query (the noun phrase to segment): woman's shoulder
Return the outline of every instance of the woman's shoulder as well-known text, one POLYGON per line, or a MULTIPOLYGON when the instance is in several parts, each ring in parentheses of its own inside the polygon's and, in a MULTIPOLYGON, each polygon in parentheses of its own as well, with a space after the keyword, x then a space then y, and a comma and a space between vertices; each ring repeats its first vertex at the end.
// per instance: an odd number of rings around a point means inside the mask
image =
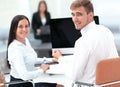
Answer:
POLYGON ((46 14, 50 15, 50 12, 47 11, 46 14))
POLYGON ((46 16, 49 20, 51 17, 51 16, 49 12, 47 10, 46 15, 46 16))
POLYGON ((16 46, 15 41, 14 39, 9 45, 8 47, 11 48, 11 47, 15 47, 16 46))
POLYGON ((16 40, 13 40, 8 47, 8 50, 17 50, 22 48, 22 44, 16 40))
POLYGON ((30 42, 28 38, 25 38, 26 42, 26 45, 32 46, 30 44, 30 42))
POLYGON ((34 12, 33 15, 33 16, 37 16, 39 13, 38 12, 34 12))

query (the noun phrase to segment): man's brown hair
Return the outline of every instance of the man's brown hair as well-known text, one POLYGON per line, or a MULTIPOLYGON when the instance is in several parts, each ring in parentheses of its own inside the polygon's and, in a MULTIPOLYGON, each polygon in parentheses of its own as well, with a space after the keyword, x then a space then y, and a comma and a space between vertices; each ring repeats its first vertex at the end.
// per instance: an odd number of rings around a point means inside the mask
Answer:
POLYGON ((82 6, 84 7, 87 13, 87 14, 91 12, 94 12, 93 6, 90 0, 77 0, 73 1, 73 2, 70 7, 71 10, 73 10, 82 6))

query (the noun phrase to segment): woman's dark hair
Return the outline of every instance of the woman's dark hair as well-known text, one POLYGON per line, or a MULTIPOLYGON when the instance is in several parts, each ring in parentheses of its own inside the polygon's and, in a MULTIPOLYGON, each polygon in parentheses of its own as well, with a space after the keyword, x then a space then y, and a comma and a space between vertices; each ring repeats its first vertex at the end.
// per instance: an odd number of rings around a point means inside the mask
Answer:
POLYGON ((42 3, 43 4, 44 4, 46 9, 45 12, 46 13, 48 8, 47 7, 47 3, 43 0, 41 0, 38 5, 38 12, 40 13, 39 9, 42 3))
POLYGON ((8 41, 7 50, 7 56, 6 54, 7 60, 7 62, 9 69, 10 67, 8 60, 8 48, 11 43, 15 38, 16 40, 16 33, 19 21, 24 20, 22 19, 26 19, 28 22, 30 26, 30 24, 29 19, 27 17, 23 15, 17 15, 12 19, 9 33, 8 41))

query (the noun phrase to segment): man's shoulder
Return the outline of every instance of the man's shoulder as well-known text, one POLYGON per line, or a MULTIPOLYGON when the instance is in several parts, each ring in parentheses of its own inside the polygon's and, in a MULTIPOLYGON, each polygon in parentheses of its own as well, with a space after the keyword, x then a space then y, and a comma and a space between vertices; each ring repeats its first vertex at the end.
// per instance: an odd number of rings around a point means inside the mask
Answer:
POLYGON ((106 26, 102 25, 96 25, 97 27, 101 29, 105 29, 109 30, 110 29, 106 26))

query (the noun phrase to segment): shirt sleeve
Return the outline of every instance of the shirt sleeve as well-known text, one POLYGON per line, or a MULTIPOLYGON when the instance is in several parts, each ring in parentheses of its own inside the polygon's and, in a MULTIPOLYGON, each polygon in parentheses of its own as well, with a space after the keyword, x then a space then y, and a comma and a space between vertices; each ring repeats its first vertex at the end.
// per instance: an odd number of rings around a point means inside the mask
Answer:
POLYGON ((84 71, 88 61, 88 56, 90 51, 88 50, 90 50, 87 44, 85 43, 87 42, 81 41, 77 41, 75 45, 74 51, 74 55, 68 56, 63 56, 58 59, 60 60, 58 60, 61 65, 64 66, 65 75, 70 79, 73 81, 77 81, 80 80, 80 77, 81 79, 84 73, 84 71))
POLYGON ((85 68, 89 59, 88 60, 90 50, 89 45, 91 43, 87 43, 87 40, 82 40, 81 38, 79 42, 78 40, 75 45, 74 52, 74 58, 75 58, 73 62, 74 66, 73 64, 72 71, 72 73, 71 78, 75 81, 81 80, 80 79, 80 77, 81 79, 84 74, 85 68))
MULTIPOLYGON (((39 76, 43 71, 42 69, 38 69, 33 71, 28 71, 25 65, 24 58, 24 57, 21 50, 19 49, 15 49, 13 53, 13 51, 11 52, 9 52, 8 56, 12 59, 9 59, 9 62, 13 64, 10 66, 15 68, 13 69, 16 69, 17 72, 15 73, 18 73, 21 79, 26 80, 33 79, 39 76)), ((11 67, 11 69, 12 69, 12 68, 11 67)))
POLYGON ((73 80, 72 77, 72 71, 73 73, 72 68, 74 67, 73 60, 75 59, 74 56, 75 55, 66 55, 68 56, 63 56, 59 57, 59 60, 58 61, 60 66, 65 68, 61 68, 64 69, 61 71, 64 71, 65 76, 70 79, 73 80))
POLYGON ((36 63, 42 63, 49 62, 53 62, 53 59, 52 58, 48 58, 44 57, 42 58, 36 58, 36 63))

